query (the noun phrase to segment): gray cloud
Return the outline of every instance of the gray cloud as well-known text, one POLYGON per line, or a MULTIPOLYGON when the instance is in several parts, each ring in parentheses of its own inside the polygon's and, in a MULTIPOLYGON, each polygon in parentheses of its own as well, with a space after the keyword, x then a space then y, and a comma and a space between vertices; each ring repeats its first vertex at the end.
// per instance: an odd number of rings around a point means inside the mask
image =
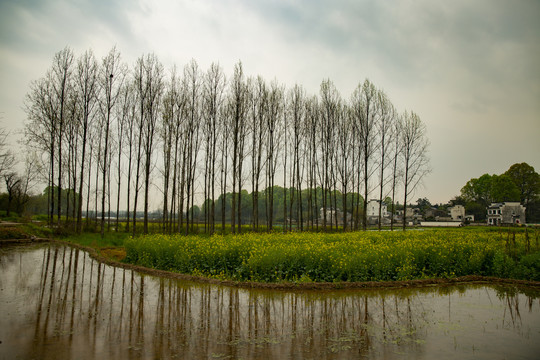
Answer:
POLYGON ((180 68, 194 57, 203 68, 218 60, 228 74, 237 60, 242 60, 248 75, 260 74, 269 80, 276 79, 289 85, 300 82, 311 94, 316 93, 323 77, 332 79, 344 97, 348 97, 354 88, 367 77, 385 90, 401 112, 406 109, 416 111, 427 124, 434 172, 426 181, 426 187, 420 195, 441 203, 457 193, 464 182, 485 172, 501 173, 513 163, 526 161, 540 171, 540 143, 536 139, 540 130, 540 23, 537 18, 540 13, 540 2, 492 0, 470 1, 357 1, 287 0, 137 1, 120 0, 106 1, 27 0, 14 2, 0 2, 0 80, 0 111, 4 111, 4 122, 22 123, 25 115, 20 109, 29 81, 43 75, 55 53, 68 44, 79 54, 91 47, 99 57, 116 44, 128 62, 147 52, 155 52, 167 67, 175 64, 180 68), (494 149, 492 143, 507 143, 512 150, 494 149))

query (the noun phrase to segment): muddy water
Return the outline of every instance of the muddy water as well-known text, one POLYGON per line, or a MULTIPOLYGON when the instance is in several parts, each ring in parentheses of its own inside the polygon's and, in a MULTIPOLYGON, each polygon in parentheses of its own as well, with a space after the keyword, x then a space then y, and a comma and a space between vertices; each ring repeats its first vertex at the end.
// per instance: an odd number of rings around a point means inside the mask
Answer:
POLYGON ((190 359, 353 359, 359 358, 388 359, 468 359, 537 359, 540 352, 540 293, 534 289, 476 285, 397 290, 306 292, 250 290, 158 278, 100 264, 78 249, 53 245, 0 247, 0 359, 22 358, 50 359, 167 358, 190 359))

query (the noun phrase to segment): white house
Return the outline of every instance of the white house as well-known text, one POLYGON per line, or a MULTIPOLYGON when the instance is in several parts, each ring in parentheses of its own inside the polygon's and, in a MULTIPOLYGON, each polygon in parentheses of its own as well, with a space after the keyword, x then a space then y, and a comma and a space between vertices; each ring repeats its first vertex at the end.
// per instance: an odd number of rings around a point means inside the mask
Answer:
POLYGON ((367 216, 370 217, 378 217, 379 215, 379 209, 382 204, 381 213, 382 217, 388 217, 389 215, 387 209, 387 204, 383 202, 381 202, 378 200, 372 199, 368 202, 367 207, 367 216))
POLYGON ((387 204, 383 202, 379 202, 379 200, 371 199, 367 204, 367 211, 366 213, 368 224, 379 224, 389 223, 389 217, 390 215, 387 209, 387 204), (379 219, 379 208, 380 210, 382 219, 379 219))
POLYGON ((500 203, 493 203, 488 207, 487 212, 487 222, 489 225, 516 224, 525 224, 526 220, 525 215, 525 207, 518 202, 504 202, 500 203))
POLYGON ((465 220, 465 207, 462 205, 455 205, 455 206, 448 208, 450 217, 451 217, 453 221, 461 221, 465 220))

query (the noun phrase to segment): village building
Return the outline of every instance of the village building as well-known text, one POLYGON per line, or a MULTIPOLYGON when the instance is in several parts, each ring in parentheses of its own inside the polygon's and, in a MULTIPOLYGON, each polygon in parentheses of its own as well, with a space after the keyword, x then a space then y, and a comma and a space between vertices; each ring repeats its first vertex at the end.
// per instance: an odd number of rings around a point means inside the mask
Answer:
POLYGON ((488 207, 487 212, 487 221, 488 225, 507 225, 524 224, 526 223, 525 212, 525 207, 518 202, 503 202, 499 203, 493 203, 488 207))
POLYGON ((406 217, 407 219, 422 220, 423 217, 421 212, 419 208, 414 207, 407 207, 406 212, 406 217))
MULTIPOLYGON (((406 220, 411 224, 417 224, 424 219, 419 208, 407 207, 405 215, 406 220)), ((396 213, 400 219, 403 219, 404 214, 403 210, 397 210, 396 213)))
POLYGON ((367 213, 366 211, 367 219, 369 224, 379 224, 379 210, 381 211, 382 223, 389 223, 389 218, 390 214, 388 212, 387 205, 385 202, 374 199, 371 199, 367 205, 367 213))
MULTIPOLYGON (((326 220, 328 225, 332 224, 330 223, 335 223, 335 222, 337 218, 338 225, 341 225, 340 226, 344 225, 344 214, 342 210, 338 208, 339 209, 335 209, 329 206, 326 210, 326 220)), ((346 216, 348 225, 349 227, 352 223, 352 217, 351 213, 347 212, 346 216)), ((322 207, 321 206, 319 215, 320 217, 320 223, 322 224, 324 217, 324 208, 322 207)))
POLYGON ((431 219, 436 217, 437 215, 437 211, 438 211, 435 207, 431 207, 431 208, 425 210, 425 218, 428 219, 428 218, 431 219))
POLYGON ((378 217, 379 215, 379 208, 381 208, 381 213, 382 217, 388 217, 387 204, 383 202, 381 202, 378 200, 372 199, 368 202, 367 207, 367 216, 370 217, 378 217))
POLYGON ((465 211, 465 207, 462 205, 455 205, 455 206, 448 208, 449 214, 453 222, 454 221, 464 221, 466 216, 465 211))

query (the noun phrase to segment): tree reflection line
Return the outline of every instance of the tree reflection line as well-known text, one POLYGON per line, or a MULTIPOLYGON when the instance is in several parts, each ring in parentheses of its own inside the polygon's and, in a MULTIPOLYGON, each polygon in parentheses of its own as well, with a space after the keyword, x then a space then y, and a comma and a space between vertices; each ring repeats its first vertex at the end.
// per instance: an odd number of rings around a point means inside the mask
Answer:
MULTIPOLYGON (((203 284, 192 284, 169 279, 150 277, 125 269, 121 271, 97 262, 77 249, 52 246, 43 251, 34 333, 34 354, 43 355, 50 339, 66 344, 63 350, 67 354, 77 350, 77 346, 84 342, 91 357, 98 357, 105 352, 108 357, 120 357, 127 350, 131 357, 169 357, 176 355, 188 358, 210 357, 217 354, 234 357, 311 357, 326 354, 330 357, 335 353, 347 353, 364 356, 374 351, 387 351, 388 346, 397 342, 399 346, 419 346, 417 341, 426 335, 419 330, 424 327, 423 308, 414 295, 388 297, 382 294, 355 296, 351 295, 257 291, 203 284)), ((511 323, 515 325, 521 319, 519 298, 514 294, 506 294, 504 316, 508 312, 511 323)), ((533 308, 531 297, 527 303, 530 312, 533 308)))

